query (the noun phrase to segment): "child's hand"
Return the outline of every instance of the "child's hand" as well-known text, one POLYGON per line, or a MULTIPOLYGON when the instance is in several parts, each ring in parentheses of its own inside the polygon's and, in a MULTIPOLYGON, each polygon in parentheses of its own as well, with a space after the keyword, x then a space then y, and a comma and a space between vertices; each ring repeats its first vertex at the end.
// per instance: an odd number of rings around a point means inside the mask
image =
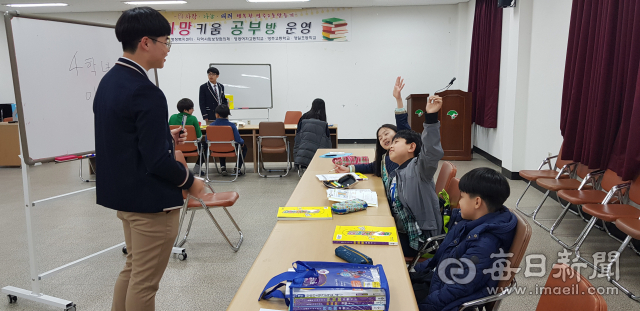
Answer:
POLYGON ((442 103, 442 98, 439 96, 435 95, 429 97, 425 110, 426 110, 426 113, 433 113, 437 112, 441 109, 443 102, 442 103))
POLYGON ((349 168, 341 165, 336 165, 335 168, 336 173, 349 173, 349 168))
POLYGON ((400 76, 398 76, 395 83, 393 91, 393 96, 398 100, 402 100, 401 95, 401 91, 404 87, 405 86, 404 81, 400 76))

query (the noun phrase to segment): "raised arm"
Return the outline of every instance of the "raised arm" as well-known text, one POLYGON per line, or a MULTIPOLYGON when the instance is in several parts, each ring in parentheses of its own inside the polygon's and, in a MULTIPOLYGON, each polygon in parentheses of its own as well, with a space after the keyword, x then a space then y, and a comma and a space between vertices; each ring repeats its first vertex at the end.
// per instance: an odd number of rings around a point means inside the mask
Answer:
POLYGON ((426 112, 425 116, 424 129, 422 135, 422 148, 418 159, 417 172, 422 180, 432 180, 438 166, 438 161, 443 157, 444 153, 441 145, 440 136, 440 123, 437 114, 442 106, 442 98, 438 96, 430 96, 425 110, 426 112))
POLYGON ((401 92, 405 85, 404 80, 399 76, 396 80, 393 91, 393 95, 396 100, 397 106, 395 112, 396 124, 398 131, 403 130, 407 130, 411 129, 408 123, 408 116, 407 111, 404 107, 401 92))

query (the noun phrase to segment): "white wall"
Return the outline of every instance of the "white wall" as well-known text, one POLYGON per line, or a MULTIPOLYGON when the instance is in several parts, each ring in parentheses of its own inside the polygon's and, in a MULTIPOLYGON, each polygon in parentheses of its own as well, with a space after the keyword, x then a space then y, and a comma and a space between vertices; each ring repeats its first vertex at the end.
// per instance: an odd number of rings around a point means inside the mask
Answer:
POLYGON ((559 128, 563 78, 571 10, 571 0, 542 0, 533 2, 520 1, 515 8, 505 9, 503 16, 503 27, 500 84, 500 95, 498 107, 498 125, 496 129, 490 129, 474 126, 474 145, 501 160, 505 168, 513 172, 525 169, 534 169, 549 152, 556 154, 562 142, 559 128))

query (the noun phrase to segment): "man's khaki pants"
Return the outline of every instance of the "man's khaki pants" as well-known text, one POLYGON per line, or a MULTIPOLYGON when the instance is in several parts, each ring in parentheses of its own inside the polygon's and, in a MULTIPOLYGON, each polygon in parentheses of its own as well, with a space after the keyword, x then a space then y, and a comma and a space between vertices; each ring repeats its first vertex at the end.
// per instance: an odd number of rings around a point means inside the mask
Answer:
POLYGON ((115 285, 112 307, 112 311, 155 311, 155 298, 159 283, 167 266, 175 239, 178 233, 179 217, 179 209, 168 212, 150 213, 117 212, 117 217, 122 220, 123 224, 127 254, 125 267, 120 273, 115 285))

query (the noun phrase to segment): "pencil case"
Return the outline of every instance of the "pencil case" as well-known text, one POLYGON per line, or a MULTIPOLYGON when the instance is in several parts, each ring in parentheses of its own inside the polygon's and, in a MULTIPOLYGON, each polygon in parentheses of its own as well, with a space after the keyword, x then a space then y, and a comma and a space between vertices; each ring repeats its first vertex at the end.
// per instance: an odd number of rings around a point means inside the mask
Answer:
POLYGON ((369 159, 368 156, 345 156, 343 157, 335 158, 331 161, 336 165, 340 165, 347 166, 352 165, 369 163, 369 159))
POLYGON ((350 263, 359 264, 368 264, 372 265, 373 263, 372 259, 366 255, 350 247, 346 246, 340 246, 335 249, 335 255, 346 261, 350 263))
POLYGON ((333 213, 340 215, 359 211, 366 210, 368 206, 365 200, 357 199, 345 201, 344 202, 334 203, 331 208, 333 213))

